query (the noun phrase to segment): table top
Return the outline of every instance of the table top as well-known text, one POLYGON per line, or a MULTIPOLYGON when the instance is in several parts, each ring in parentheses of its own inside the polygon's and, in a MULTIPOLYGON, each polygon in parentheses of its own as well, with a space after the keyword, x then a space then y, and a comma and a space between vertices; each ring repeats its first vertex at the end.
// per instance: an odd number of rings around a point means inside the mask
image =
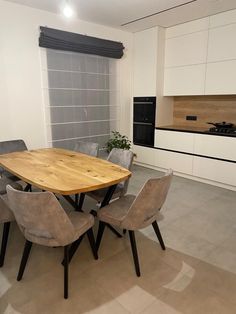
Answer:
POLYGON ((80 153, 68 150, 56 148, 48 148, 44 149, 40 149, 18 152, 0 155, 0 165, 4 168, 24 181, 41 189, 64 195, 76 194, 78 193, 87 192, 117 184, 125 180, 131 176, 131 172, 124 168, 102 159, 93 157, 80 153))

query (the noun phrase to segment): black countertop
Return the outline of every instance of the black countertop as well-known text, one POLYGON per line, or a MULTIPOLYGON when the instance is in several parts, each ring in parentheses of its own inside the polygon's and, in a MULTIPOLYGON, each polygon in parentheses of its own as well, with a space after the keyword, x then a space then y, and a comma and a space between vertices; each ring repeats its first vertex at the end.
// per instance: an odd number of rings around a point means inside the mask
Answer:
POLYGON ((209 132, 209 128, 207 126, 206 128, 200 127, 192 126, 168 125, 170 126, 155 127, 155 129, 158 129, 168 131, 186 132, 189 133, 195 133, 209 135, 218 136, 231 137, 235 137, 236 139, 236 133, 232 134, 225 133, 209 132))

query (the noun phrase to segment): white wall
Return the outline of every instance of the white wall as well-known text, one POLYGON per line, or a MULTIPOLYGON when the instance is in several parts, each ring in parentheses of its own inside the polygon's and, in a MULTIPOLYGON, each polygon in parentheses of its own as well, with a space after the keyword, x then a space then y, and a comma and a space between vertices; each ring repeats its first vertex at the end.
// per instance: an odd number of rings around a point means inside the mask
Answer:
POLYGON ((62 16, 16 4, 7 2, 0 0, 0 110, 1 115, 0 124, 0 140, 4 140, 20 138, 24 139, 29 148, 37 148, 46 146, 46 139, 44 117, 44 109, 41 82, 40 49, 38 46, 39 26, 46 26, 79 33, 122 42, 126 48, 124 57, 120 61, 120 90, 121 118, 120 131, 125 134, 130 135, 130 106, 132 102, 131 92, 132 64, 132 55, 133 35, 130 33, 104 26, 90 23, 76 19, 72 21, 65 20, 62 16))

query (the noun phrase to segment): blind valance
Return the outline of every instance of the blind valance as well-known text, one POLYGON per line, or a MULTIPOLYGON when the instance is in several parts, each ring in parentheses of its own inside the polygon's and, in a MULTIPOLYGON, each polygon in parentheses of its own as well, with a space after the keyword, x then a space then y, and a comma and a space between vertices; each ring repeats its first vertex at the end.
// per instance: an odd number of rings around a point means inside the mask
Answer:
POLYGON ((40 26, 39 46, 42 47, 60 50, 62 50, 83 53, 88 54, 92 54, 111 58, 120 59, 123 55, 123 51, 124 47, 121 42, 112 41, 84 35, 55 29, 40 26))

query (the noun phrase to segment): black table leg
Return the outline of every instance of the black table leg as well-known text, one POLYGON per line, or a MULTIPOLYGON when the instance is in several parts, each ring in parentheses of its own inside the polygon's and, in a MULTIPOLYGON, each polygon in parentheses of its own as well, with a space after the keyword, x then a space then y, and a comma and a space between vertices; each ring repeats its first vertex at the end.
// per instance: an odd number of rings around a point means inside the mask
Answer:
MULTIPOLYGON (((113 185, 109 187, 107 192, 102 202, 101 203, 100 209, 101 208, 109 204, 110 201, 117 186, 118 185, 113 185)), ((108 224, 105 225, 118 237, 121 238, 122 236, 115 228, 108 224)))
POLYGON ((26 188, 25 186, 24 191, 28 192, 28 191, 32 192, 32 188, 31 184, 28 184, 27 182, 26 188))
POLYGON ((77 203, 68 195, 62 195, 68 202, 76 211, 81 211, 83 210, 79 209, 79 207, 77 203))

